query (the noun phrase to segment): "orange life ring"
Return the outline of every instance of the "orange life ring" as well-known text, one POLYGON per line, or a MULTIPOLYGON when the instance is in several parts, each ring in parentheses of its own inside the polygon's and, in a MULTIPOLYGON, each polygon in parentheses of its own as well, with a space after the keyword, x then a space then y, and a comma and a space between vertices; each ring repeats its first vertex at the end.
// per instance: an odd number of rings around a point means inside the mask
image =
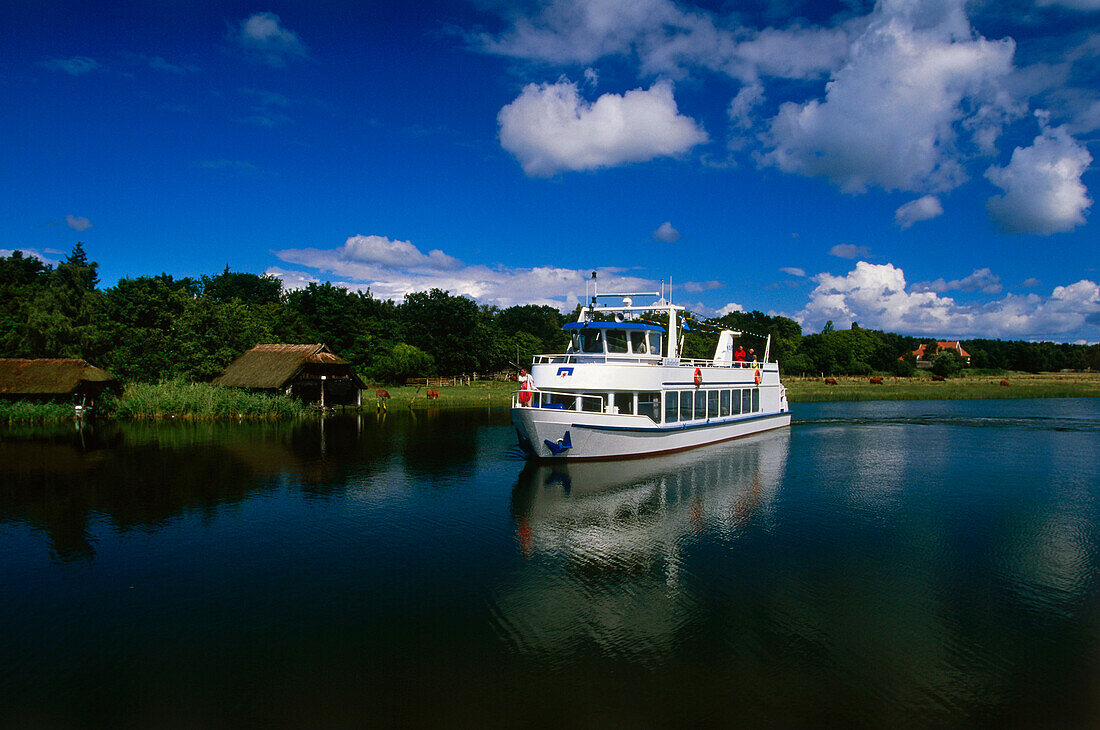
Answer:
POLYGON ((702 374, 701 369, 697 367, 694 372, 694 383, 697 387, 701 385, 702 379, 702 374))
POLYGON ((756 384, 760 384, 762 377, 762 371, 759 369, 755 369, 754 377, 756 384))
POLYGON ((529 382, 525 379, 521 385, 519 396, 520 403, 526 404, 530 402, 532 394, 530 388, 529 382))

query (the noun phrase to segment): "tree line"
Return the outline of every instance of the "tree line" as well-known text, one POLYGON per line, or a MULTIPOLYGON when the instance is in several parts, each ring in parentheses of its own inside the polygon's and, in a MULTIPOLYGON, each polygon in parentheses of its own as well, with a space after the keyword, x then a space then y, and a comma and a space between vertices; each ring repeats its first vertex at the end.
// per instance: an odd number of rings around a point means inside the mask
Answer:
MULTIPOLYGON (((78 357, 105 368, 127 381, 152 382, 176 378, 194 381, 209 381, 237 356, 260 342, 324 342, 369 380, 392 383, 419 376, 492 373, 529 362, 534 354, 563 351, 568 341, 560 326, 575 318, 547 305, 486 306, 439 289, 410 293, 400 303, 325 283, 286 292, 277 278, 228 270, 195 278, 166 274, 122 278, 113 287, 99 288, 98 264, 90 260, 79 242, 56 267, 16 251, 0 260, 0 356, 34 358, 78 357)), ((804 335, 796 321, 755 311, 730 313, 708 324, 745 331, 747 339, 772 335, 772 355, 787 373, 859 374, 885 372, 905 374, 913 358, 898 360, 928 340, 852 326, 850 330, 834 330, 830 323, 822 332, 804 335)), ((1031 371, 1100 367, 1100 346, 982 340, 963 341, 975 367, 1031 371)), ((715 338, 700 330, 685 331, 684 357, 712 357, 715 338)))

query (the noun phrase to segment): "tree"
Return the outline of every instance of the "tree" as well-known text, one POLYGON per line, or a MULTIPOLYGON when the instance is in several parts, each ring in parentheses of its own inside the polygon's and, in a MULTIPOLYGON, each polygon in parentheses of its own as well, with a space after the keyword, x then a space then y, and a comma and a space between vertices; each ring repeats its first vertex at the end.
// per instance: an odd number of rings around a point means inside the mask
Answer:
POLYGON ((431 356, 414 346, 408 344, 398 343, 391 350, 377 359, 371 371, 372 378, 388 384, 403 384, 410 378, 426 376, 434 370, 435 366, 431 356))
POLYGON ((237 272, 231 272, 227 264, 223 272, 214 276, 201 276, 201 294, 217 303, 226 303, 236 300, 246 304, 271 305, 279 303, 282 295, 282 285, 280 280, 274 276, 237 272))
POLYGON ((454 296, 438 288, 434 288, 428 292, 413 292, 408 294, 399 309, 405 340, 432 356, 439 373, 449 375, 476 372, 495 357, 486 357, 486 353, 495 343, 490 336, 490 329, 476 303, 467 297, 454 296))
POLYGON ((960 371, 965 365, 965 360, 954 350, 946 349, 932 357, 932 372, 937 375, 948 377, 953 375, 960 371))

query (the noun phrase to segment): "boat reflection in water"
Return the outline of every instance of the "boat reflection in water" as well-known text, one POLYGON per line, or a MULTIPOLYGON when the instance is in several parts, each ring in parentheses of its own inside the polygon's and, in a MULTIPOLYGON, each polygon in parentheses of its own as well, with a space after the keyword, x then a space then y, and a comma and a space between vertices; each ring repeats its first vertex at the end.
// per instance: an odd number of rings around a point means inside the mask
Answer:
POLYGON ((644 662, 666 656, 692 616, 695 599, 692 584, 714 565, 706 553, 733 543, 755 530, 766 530, 787 463, 790 434, 785 429, 672 455, 613 462, 528 462, 513 489, 512 509, 517 539, 526 558, 541 563, 496 597, 495 608, 501 634, 519 650, 538 654, 555 663, 570 655, 561 648, 597 645, 600 652, 625 655, 644 662))

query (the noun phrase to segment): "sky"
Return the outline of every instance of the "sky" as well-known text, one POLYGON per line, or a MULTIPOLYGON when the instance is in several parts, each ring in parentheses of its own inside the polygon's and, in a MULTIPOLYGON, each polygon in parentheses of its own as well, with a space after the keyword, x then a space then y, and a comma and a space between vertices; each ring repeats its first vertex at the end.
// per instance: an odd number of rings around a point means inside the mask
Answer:
POLYGON ((488 305, 546 304, 571 311, 598 270, 601 290, 661 291, 705 317, 741 309, 793 317, 807 333, 851 324, 940 339, 981 338, 1100 342, 1100 230, 1093 211, 1100 175, 1100 0, 743 0, 688 3, 675 0, 272 2, 0 0, 0 256, 17 249, 56 263, 80 240, 100 268, 101 286, 139 275, 199 276, 229 269, 278 276, 289 289, 324 280, 399 301, 407 292, 439 287, 488 305))

